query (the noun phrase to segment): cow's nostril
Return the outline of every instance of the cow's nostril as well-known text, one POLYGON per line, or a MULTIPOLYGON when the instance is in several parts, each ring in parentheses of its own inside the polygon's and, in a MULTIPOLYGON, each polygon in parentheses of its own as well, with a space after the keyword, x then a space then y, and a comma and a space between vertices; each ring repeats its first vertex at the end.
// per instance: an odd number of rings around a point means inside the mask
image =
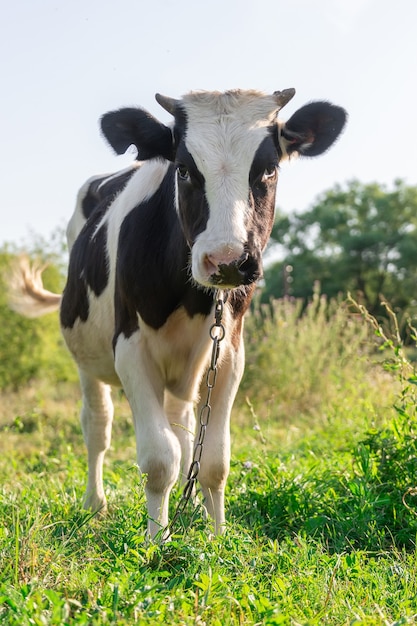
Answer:
POLYGON ((242 269, 242 266, 245 264, 249 257, 248 253, 244 253, 241 257, 237 262, 237 265, 239 269, 242 269))
POLYGON ((210 276, 217 273, 219 268, 218 264, 216 263, 215 262, 212 256, 207 254, 204 258, 203 265, 204 263, 204 268, 208 276, 210 276))

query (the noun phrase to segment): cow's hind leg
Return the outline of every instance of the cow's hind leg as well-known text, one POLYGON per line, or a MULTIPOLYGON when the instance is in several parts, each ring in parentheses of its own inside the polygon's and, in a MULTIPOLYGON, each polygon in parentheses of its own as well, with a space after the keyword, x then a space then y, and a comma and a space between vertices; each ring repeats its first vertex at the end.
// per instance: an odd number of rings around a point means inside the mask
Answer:
POLYGON ((80 379, 83 398, 81 414, 81 422, 84 439, 88 453, 88 480, 84 503, 84 508, 102 512, 106 510, 107 505, 103 485, 103 467, 104 455, 110 445, 113 414, 113 406, 111 395, 110 386, 105 384, 90 376, 80 369, 80 379))

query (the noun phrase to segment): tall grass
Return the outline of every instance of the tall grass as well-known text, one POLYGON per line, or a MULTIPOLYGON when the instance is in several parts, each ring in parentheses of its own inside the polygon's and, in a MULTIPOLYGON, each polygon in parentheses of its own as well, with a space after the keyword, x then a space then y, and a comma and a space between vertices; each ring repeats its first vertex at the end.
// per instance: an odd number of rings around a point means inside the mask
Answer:
POLYGON ((248 317, 246 327, 246 368, 238 398, 240 415, 256 414, 268 436, 282 442, 293 436, 299 438, 300 434, 327 430, 326 440, 331 446, 333 436, 340 438, 345 430, 356 430, 359 412, 364 420, 363 427, 377 427, 393 403, 399 388, 398 381, 385 370, 378 352, 379 343, 371 326, 364 322, 358 310, 353 312, 352 305, 345 301, 329 300, 317 292, 305 308, 302 300, 286 299, 273 301, 268 305, 255 305, 252 315, 248 317))
MULTIPOLYGON (((394 333, 389 335, 365 311, 349 303, 329 302, 318 293, 301 316, 301 303, 289 300, 258 309, 247 320, 247 370, 233 415, 233 452, 227 499, 228 528, 224 537, 209 539, 210 524, 198 513, 190 528, 191 510, 169 544, 159 545, 146 541, 144 482, 135 465, 134 437, 128 407, 123 396, 116 394, 116 416, 112 449, 106 459, 105 482, 110 514, 100 521, 80 509, 86 462, 78 421, 79 397, 73 384, 38 381, 19 394, 3 393, 0 413, 0 624, 17 624, 164 624, 235 625, 248 624, 377 625, 414 623, 417 618, 416 485, 417 455, 416 376, 394 333)), ((172 507, 181 493, 175 492, 172 507)))

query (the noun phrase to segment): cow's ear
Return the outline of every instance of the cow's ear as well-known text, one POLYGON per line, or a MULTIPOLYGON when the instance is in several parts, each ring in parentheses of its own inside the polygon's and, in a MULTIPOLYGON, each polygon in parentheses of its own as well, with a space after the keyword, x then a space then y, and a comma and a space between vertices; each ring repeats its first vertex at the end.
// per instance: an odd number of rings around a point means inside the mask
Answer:
POLYGON ((160 122, 146 111, 138 108, 125 108, 107 113, 100 120, 101 129, 105 138, 117 154, 124 154, 131 145, 135 146, 138 152, 137 160, 145 160, 160 157, 170 160, 174 159, 173 138, 171 129, 160 122))
POLYGON ((280 127, 280 143, 283 154, 290 156, 295 153, 302 156, 313 157, 322 154, 333 144, 340 134, 345 124, 347 117, 346 111, 342 108, 327 102, 318 101, 310 103, 297 110, 287 122, 280 127))

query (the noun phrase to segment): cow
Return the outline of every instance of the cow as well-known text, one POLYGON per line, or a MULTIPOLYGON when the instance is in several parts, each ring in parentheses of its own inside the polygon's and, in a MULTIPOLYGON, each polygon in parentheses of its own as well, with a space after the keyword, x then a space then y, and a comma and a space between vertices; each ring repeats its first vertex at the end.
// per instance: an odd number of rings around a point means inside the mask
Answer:
POLYGON ((194 91, 177 100, 156 94, 156 100, 174 119, 166 126, 142 108, 123 108, 105 114, 101 119, 101 132, 118 155, 135 146, 138 160, 122 173, 90 179, 82 188, 67 231, 70 253, 67 282, 61 298, 44 290, 40 276, 22 279, 21 292, 26 313, 40 301, 60 310, 60 322, 64 339, 78 366, 82 393, 81 425, 88 453, 88 477, 84 507, 98 512, 107 509, 103 484, 103 458, 110 444, 113 413, 110 386, 122 386, 129 402, 134 420, 138 465, 145 478, 149 537, 153 538, 168 525, 169 492, 179 477, 183 482, 192 458, 196 423, 194 411, 205 402, 204 381, 210 362, 212 346, 210 331, 219 290, 226 295, 222 323, 225 330, 217 365, 217 379, 210 398, 210 423, 206 431, 198 477, 207 510, 213 520, 216 534, 225 531, 224 497, 230 462, 230 414, 244 368, 243 319, 262 273, 262 256, 273 226, 279 164, 295 155, 314 158, 327 150, 341 134, 347 115, 343 108, 322 100, 305 104, 285 122, 278 118, 279 111, 295 94, 294 88, 268 94, 253 90, 232 90, 224 92, 194 91))

